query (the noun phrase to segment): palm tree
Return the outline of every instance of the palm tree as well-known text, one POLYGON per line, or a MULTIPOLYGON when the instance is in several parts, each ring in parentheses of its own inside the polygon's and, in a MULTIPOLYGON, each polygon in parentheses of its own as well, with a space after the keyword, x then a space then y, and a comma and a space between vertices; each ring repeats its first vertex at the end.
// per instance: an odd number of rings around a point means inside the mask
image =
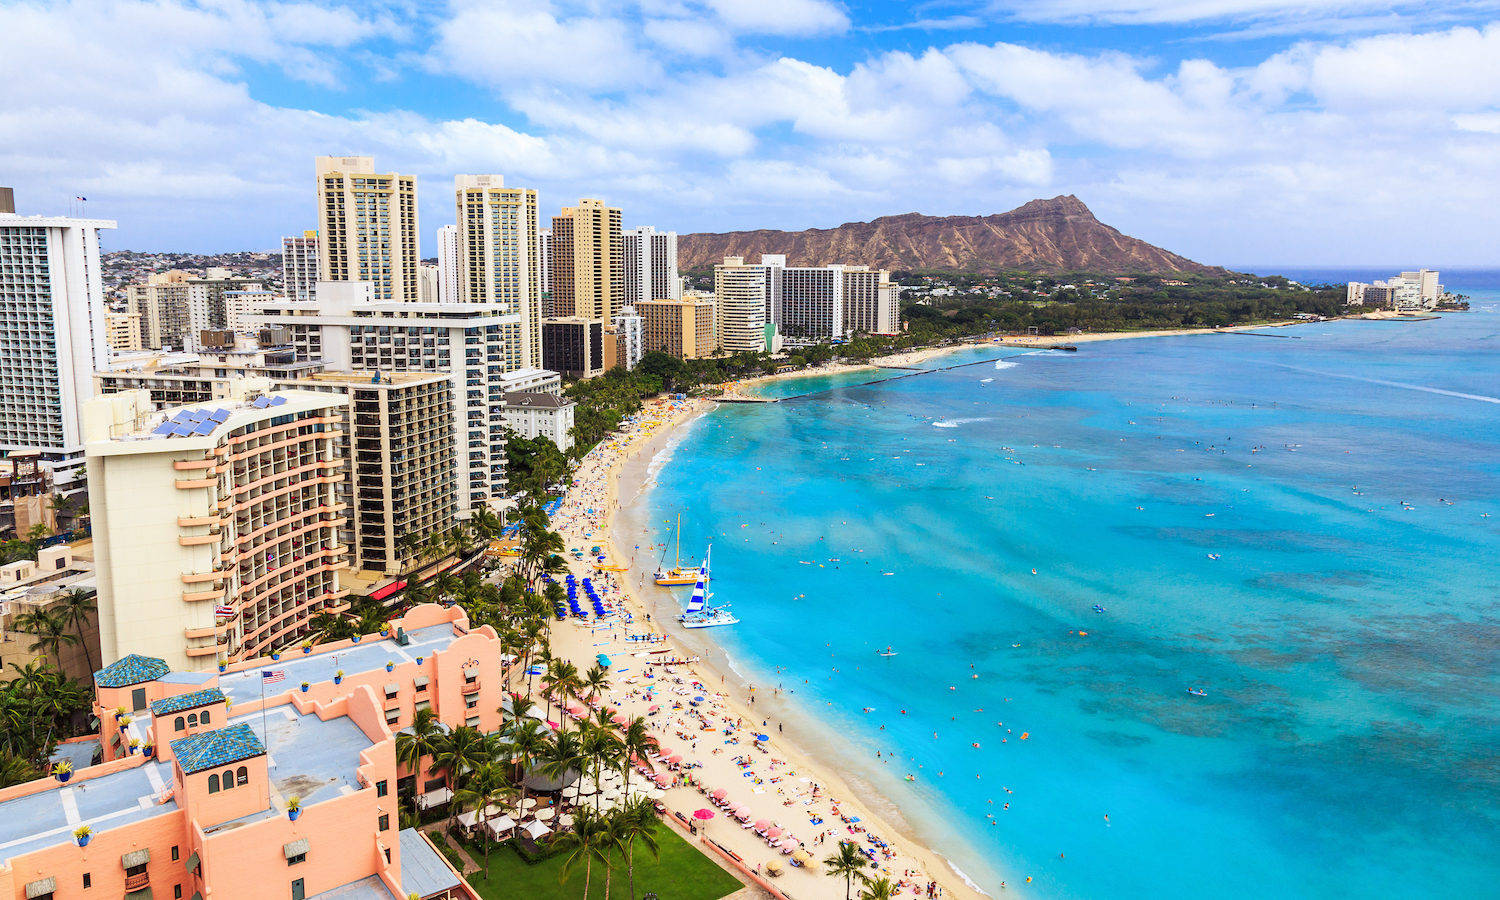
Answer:
POLYGON ((611 682, 608 670, 596 664, 589 669, 582 679, 581 687, 590 704, 598 697, 609 690, 611 682))
POLYGON ((21 784, 41 778, 42 774, 30 760, 7 751, 0 751, 0 788, 21 784))
POLYGON ((515 794, 516 788, 503 768, 493 762, 480 764, 464 788, 456 793, 453 800, 454 808, 467 807, 476 811, 480 828, 483 833, 485 865, 487 871, 490 846, 490 836, 487 824, 489 816, 488 809, 491 805, 502 802, 515 794))
POLYGON ((559 733, 548 743, 541 761, 541 771, 552 778, 565 781, 570 771, 582 773, 587 765, 587 758, 584 752, 580 735, 577 731, 569 733, 559 733))
MULTIPOLYGON (((459 726, 440 739, 429 772, 444 771, 449 790, 455 793, 464 786, 472 773, 488 760, 489 747, 482 733, 472 726, 459 726)), ((457 804, 450 806, 450 829, 457 814, 457 804)))
POLYGON ((622 753, 619 739, 612 730, 598 727, 590 727, 584 730, 580 743, 588 767, 587 771, 592 775, 594 783, 596 812, 601 801, 599 791, 603 770, 617 768, 622 753))
POLYGON ((68 621, 61 613, 56 613, 50 610, 40 609, 17 616, 14 627, 19 631, 31 634, 37 638, 28 647, 29 652, 49 654, 56 658, 59 669, 62 665, 61 651, 63 647, 80 643, 80 637, 67 631, 68 621))
MULTIPOLYGON (((577 678, 577 669, 573 663, 564 659, 553 659, 548 662, 547 670, 542 679, 541 686, 547 699, 547 710, 549 718, 552 703, 555 698, 560 710, 565 709, 568 692, 573 680, 577 678)), ((566 718, 560 713, 560 724, 565 724, 566 718)))
POLYGON ((852 900, 852 885, 857 878, 862 884, 868 880, 863 870, 870 865, 869 860, 860 853, 856 845, 851 842, 840 842, 838 853, 822 860, 828 876, 845 878, 846 884, 846 900, 852 900))
POLYGON ((585 877, 583 897, 588 899, 592 866, 595 860, 607 866, 609 862, 603 834, 603 824, 595 813, 584 806, 575 811, 572 826, 566 831, 560 832, 554 840, 554 844, 564 850, 572 850, 561 867, 560 882, 565 882, 581 860, 585 866, 585 877))
POLYGON ((65 592, 53 605, 52 609, 63 616, 75 629, 79 644, 83 647, 89 672, 94 672, 94 666, 85 633, 89 615, 97 610, 95 594, 85 590, 76 588, 65 592))
POLYGON ((638 840, 649 852, 654 859, 659 859, 659 846, 655 832, 661 823, 651 802, 644 798, 628 801, 614 813, 623 847, 623 855, 626 862, 631 900, 635 899, 633 875, 633 847, 638 840))
POLYGON ((630 774, 632 767, 632 760, 637 759, 649 770, 655 770, 649 756, 658 750, 660 745, 657 739, 650 734, 644 717, 636 716, 621 731, 620 740, 624 753, 624 762, 622 766, 625 790, 628 795, 630 774))
POLYGON ((422 759, 436 754, 444 736, 444 729, 433 710, 429 708, 418 710, 415 714, 412 726, 396 734, 396 756, 398 763, 411 772, 419 774, 422 759))
POLYGON ((527 720, 516 726, 509 736, 509 742, 506 752, 510 760, 517 768, 517 779, 520 786, 520 799, 524 803, 526 796, 525 780, 533 768, 546 758, 551 741, 548 733, 540 723, 534 720, 527 720))
POLYGON ((895 893, 895 887, 887 876, 873 880, 867 880, 865 886, 860 893, 860 900, 893 900, 895 893))

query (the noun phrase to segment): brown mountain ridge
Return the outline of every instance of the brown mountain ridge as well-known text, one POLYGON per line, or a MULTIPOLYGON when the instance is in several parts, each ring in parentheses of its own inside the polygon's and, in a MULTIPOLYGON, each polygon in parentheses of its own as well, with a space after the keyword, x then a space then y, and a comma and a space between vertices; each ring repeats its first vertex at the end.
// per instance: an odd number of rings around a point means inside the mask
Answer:
POLYGON ((937 270, 984 273, 1015 269, 1048 272, 1225 274, 1223 269, 1204 265, 1127 235, 1098 221, 1085 204, 1072 194, 1031 201, 1009 212, 985 216, 931 216, 915 213, 879 217, 869 222, 848 223, 829 229, 810 229, 798 232, 770 230, 689 234, 679 237, 679 266, 683 270, 708 268, 730 255, 756 261, 762 253, 785 254, 790 265, 862 264, 896 270, 937 270))

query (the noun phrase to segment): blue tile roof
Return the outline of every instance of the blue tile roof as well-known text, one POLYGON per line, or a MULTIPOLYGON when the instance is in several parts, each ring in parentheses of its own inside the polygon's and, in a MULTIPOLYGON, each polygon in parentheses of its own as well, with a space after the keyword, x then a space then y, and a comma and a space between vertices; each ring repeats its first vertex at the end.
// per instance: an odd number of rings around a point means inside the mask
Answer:
POLYGON ((108 688, 120 688, 153 681, 170 672, 170 667, 161 659, 133 654, 129 654, 95 673, 96 686, 108 688))
POLYGON ((186 775, 264 754, 266 749, 247 723, 242 723, 174 741, 170 745, 177 762, 186 775))
POLYGON ((154 702, 149 706, 153 715, 161 716, 218 702, 224 702, 226 698, 219 688, 212 688, 166 698, 154 702))

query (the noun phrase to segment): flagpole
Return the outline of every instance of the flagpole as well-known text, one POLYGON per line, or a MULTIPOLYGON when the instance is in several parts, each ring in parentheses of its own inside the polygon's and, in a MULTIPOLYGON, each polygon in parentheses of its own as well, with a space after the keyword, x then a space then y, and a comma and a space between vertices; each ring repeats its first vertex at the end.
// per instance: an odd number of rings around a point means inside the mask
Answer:
POLYGON ((268 807, 273 805, 271 790, 269 740, 269 732, 266 722, 265 687, 266 674, 264 670, 258 670, 262 705, 260 711, 262 720, 263 742, 268 765, 267 780, 267 797, 268 807))

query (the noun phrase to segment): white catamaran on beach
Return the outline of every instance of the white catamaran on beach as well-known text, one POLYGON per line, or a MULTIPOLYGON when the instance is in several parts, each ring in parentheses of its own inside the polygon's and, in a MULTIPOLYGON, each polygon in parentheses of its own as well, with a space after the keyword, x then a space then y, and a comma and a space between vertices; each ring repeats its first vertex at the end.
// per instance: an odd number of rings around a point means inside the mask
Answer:
POLYGON ((678 621, 686 628, 702 628, 736 624, 740 621, 728 611, 727 604, 723 606, 709 606, 706 602, 708 597, 710 547, 699 570, 697 580, 686 610, 679 617, 678 621))

